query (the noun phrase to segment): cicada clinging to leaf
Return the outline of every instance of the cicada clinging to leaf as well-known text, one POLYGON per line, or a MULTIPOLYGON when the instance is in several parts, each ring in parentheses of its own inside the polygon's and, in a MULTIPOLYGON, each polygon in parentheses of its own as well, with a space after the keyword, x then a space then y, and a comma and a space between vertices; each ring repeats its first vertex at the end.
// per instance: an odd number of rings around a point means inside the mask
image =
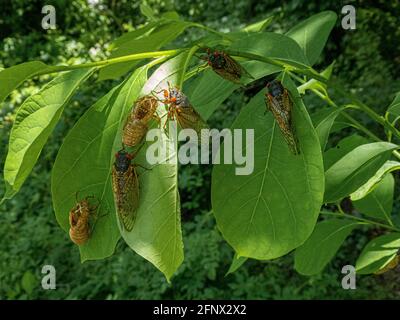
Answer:
POLYGON ((200 115, 194 108, 191 104, 187 96, 180 91, 178 87, 172 87, 168 82, 169 90, 163 90, 164 98, 163 102, 168 106, 168 120, 174 120, 176 119, 182 129, 190 128, 196 131, 199 136, 201 141, 204 142, 201 135, 201 129, 205 129, 209 127, 200 115))
POLYGON ((243 75, 245 75, 250 78, 253 78, 241 65, 225 52, 217 50, 212 50, 209 48, 205 48, 206 55, 201 57, 201 59, 206 60, 208 64, 213 70, 215 72, 223 78, 234 83, 241 84, 241 79, 243 75))
POLYGON ((69 215, 69 221, 70 225, 69 234, 72 241, 77 245, 81 245, 87 242, 90 237, 90 233, 91 233, 89 221, 96 211, 98 206, 91 206, 88 199, 92 197, 87 197, 82 200, 78 201, 78 197, 76 193, 76 205, 70 210, 69 215))
POLYGON ((125 146, 133 147, 139 144, 142 140, 148 130, 148 122, 153 118, 157 119, 159 123, 160 120, 156 113, 156 110, 158 105, 158 101, 155 97, 151 96, 145 96, 137 100, 132 110, 128 116, 125 124, 123 130, 122 137, 122 141, 125 146))
POLYGON ((115 153, 115 161, 112 170, 112 185, 116 209, 121 224, 125 230, 130 231, 132 230, 134 224, 139 203, 139 181, 135 166, 131 162, 135 155, 131 155, 123 149, 115 153))
POLYGON ((300 153, 300 152, 294 128, 292 114, 293 104, 290 96, 286 88, 285 89, 279 80, 275 80, 269 83, 268 83, 266 87, 267 91, 266 96, 266 101, 267 109, 271 111, 274 117, 277 122, 282 134, 292 153, 296 155, 300 153))

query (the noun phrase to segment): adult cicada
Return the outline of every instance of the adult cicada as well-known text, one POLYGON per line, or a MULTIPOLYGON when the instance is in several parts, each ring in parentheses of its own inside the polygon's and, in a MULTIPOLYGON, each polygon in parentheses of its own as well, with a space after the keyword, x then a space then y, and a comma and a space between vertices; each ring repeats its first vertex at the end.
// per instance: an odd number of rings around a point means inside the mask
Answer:
POLYGON ((278 124, 282 134, 292 153, 296 155, 300 153, 297 140, 295 134, 292 116, 292 112, 293 104, 287 89, 283 87, 280 81, 276 80, 268 83, 266 87, 267 91, 266 96, 266 101, 267 109, 271 111, 274 117, 278 124))
POLYGON ((89 220, 93 216, 95 211, 97 210, 97 206, 91 206, 88 199, 92 197, 87 197, 79 202, 76 194, 76 205, 70 210, 69 215, 69 221, 70 225, 69 234, 72 241, 77 245, 81 245, 87 242, 90 237, 91 232, 89 220))
POLYGON ((201 59, 206 60, 208 64, 213 70, 215 72, 223 78, 234 83, 241 84, 240 80, 244 74, 248 77, 253 78, 243 67, 230 56, 226 53, 222 51, 216 50, 212 50, 209 48, 205 48, 206 55, 201 57, 201 59))
POLYGON ((201 135, 201 129, 208 128, 206 123, 199 114, 194 108, 189 101, 188 97, 180 91, 178 87, 172 87, 168 82, 169 90, 163 90, 164 96, 163 102, 168 106, 168 120, 174 120, 176 119, 182 129, 190 128, 195 130, 197 134, 201 135))
POLYGON ((115 153, 115 161, 112 170, 112 185, 115 203, 118 216, 121 224, 125 230, 130 231, 132 230, 134 224, 139 203, 139 184, 138 177, 135 166, 131 162, 134 157, 123 149, 115 153))
POLYGON ((145 96, 137 100, 132 110, 128 116, 123 129, 122 140, 123 144, 127 146, 132 147, 138 145, 142 140, 148 130, 148 123, 152 118, 156 118, 159 122, 159 118, 156 114, 156 110, 158 105, 158 101, 155 97, 151 96, 145 96))

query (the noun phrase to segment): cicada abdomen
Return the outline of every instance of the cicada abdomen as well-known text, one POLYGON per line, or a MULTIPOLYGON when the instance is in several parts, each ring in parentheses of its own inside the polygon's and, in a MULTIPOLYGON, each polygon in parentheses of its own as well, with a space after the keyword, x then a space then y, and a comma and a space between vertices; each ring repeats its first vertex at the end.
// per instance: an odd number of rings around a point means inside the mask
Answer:
POLYGON ((213 51, 208 48, 206 50, 206 56, 202 59, 206 60, 209 65, 213 70, 215 72, 223 78, 234 83, 241 84, 240 81, 243 75, 253 78, 242 66, 226 53, 222 51, 215 50, 213 51))
POLYGON ((131 147, 138 145, 142 140, 148 131, 148 127, 147 123, 153 118, 159 119, 156 115, 156 110, 158 105, 158 101, 155 97, 149 96, 144 96, 137 101, 131 111, 123 128, 122 141, 124 145, 131 147))
POLYGON ((168 119, 172 120, 176 119, 181 128, 184 129, 190 128, 196 131, 199 137, 200 142, 204 144, 205 139, 202 135, 201 130, 208 128, 207 123, 203 120, 201 116, 194 108, 189 101, 188 97, 184 94, 176 87, 172 87, 170 86, 168 90, 164 90, 164 96, 165 98, 164 102, 168 105, 168 119))
POLYGON ((281 81, 275 80, 267 84, 266 103, 267 109, 271 111, 274 117, 277 122, 281 132, 292 153, 296 155, 300 153, 297 140, 295 133, 292 117, 292 112, 293 104, 289 95, 288 91, 282 86, 281 81))
POLYGON ((132 155, 123 150, 119 150, 115 156, 115 160, 112 171, 112 184, 115 203, 118 216, 121 224, 125 230, 130 231, 132 230, 134 224, 139 203, 139 183, 137 173, 134 165, 131 165, 132 155))
POLYGON ((70 210, 69 215, 69 219, 70 227, 69 232, 70 238, 75 244, 80 245, 84 244, 89 240, 90 236, 90 227, 89 220, 92 214, 97 208, 90 205, 88 197, 76 203, 75 207, 70 210))

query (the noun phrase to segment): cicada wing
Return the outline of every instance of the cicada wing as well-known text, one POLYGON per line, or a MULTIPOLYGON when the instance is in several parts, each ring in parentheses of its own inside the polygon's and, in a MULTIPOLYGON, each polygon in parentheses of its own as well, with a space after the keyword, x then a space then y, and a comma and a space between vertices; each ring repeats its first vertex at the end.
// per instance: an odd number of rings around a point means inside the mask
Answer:
POLYGON ((115 204, 118 216, 122 226, 128 231, 131 231, 135 222, 136 214, 139 202, 139 187, 137 174, 135 168, 131 165, 126 172, 121 173, 117 171, 113 167, 112 177, 113 189, 115 204))
POLYGON ((190 105, 183 107, 178 107, 176 110, 176 118, 181 128, 184 129, 190 128, 196 131, 199 138, 199 143, 204 143, 208 142, 209 135, 202 132, 202 129, 207 129, 209 128, 207 124, 203 119, 200 114, 196 111, 192 105, 190 105))
POLYGON ((296 138, 294 132, 292 124, 291 115, 291 101, 286 100, 285 95, 274 97, 270 94, 267 95, 266 103, 268 108, 272 113, 274 117, 287 144, 292 153, 296 155, 299 154, 299 150, 296 138))

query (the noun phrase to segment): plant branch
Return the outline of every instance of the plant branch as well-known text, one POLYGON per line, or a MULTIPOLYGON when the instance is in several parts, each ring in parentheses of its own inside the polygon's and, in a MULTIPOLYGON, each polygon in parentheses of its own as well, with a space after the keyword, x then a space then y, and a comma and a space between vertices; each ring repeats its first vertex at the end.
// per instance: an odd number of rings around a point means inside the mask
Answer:
POLYGON ((348 218, 350 219, 359 221, 367 224, 374 225, 385 228, 391 230, 395 231, 400 232, 400 229, 396 227, 388 225, 371 220, 355 216, 345 213, 338 213, 327 211, 322 210, 320 213, 324 215, 325 215, 348 218))
POLYGON ((109 59, 81 64, 68 66, 56 66, 48 70, 41 71, 35 74, 35 76, 47 74, 51 73, 67 71, 85 68, 98 67, 103 67, 105 66, 123 62, 127 62, 137 60, 148 58, 165 57, 171 57, 181 52, 186 49, 177 49, 175 50, 171 50, 150 52, 138 53, 109 59))

